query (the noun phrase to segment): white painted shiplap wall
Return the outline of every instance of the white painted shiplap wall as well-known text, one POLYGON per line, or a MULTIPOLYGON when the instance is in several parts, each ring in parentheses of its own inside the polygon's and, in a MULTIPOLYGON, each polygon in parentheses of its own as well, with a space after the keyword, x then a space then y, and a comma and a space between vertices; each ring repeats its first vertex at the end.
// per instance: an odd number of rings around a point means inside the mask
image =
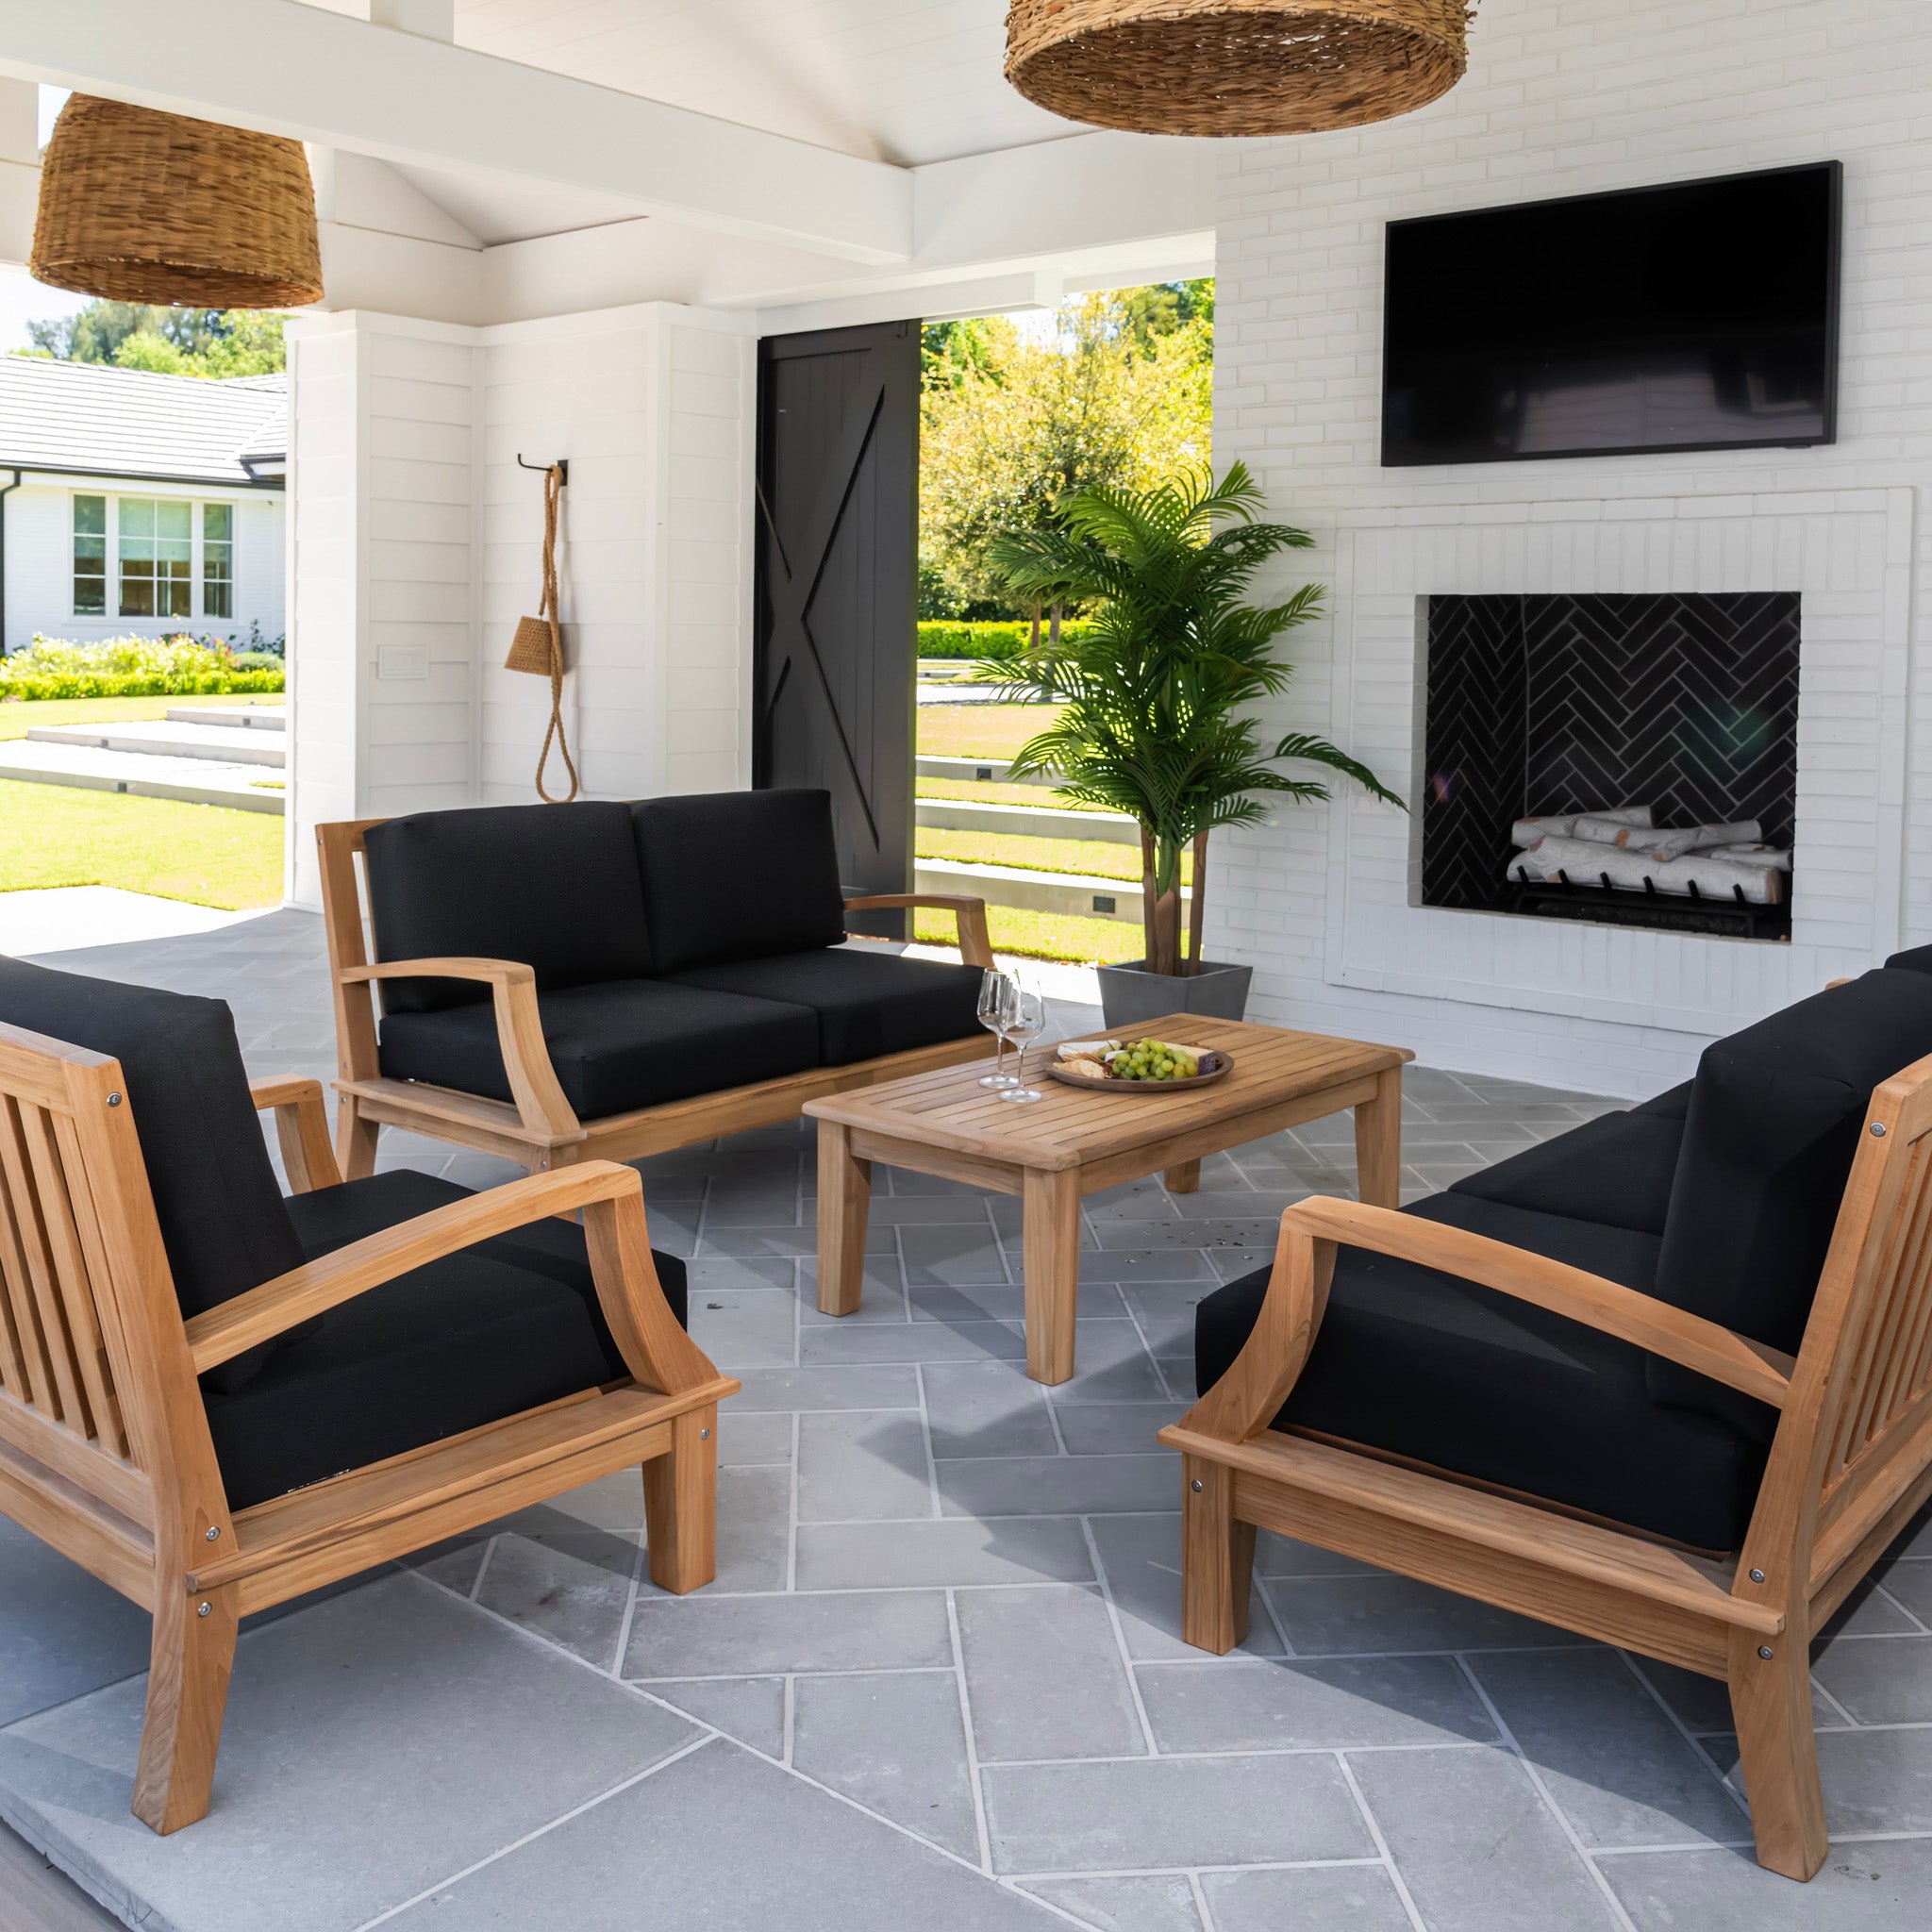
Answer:
POLYGON ((1283 808, 1274 825, 1218 836, 1208 899, 1209 950, 1254 965, 1257 1018, 1405 1042, 1438 1063, 1612 1092, 1647 1093, 1688 1073, 1706 1041, 1932 932, 1932 531, 1924 499, 1932 467, 1932 212, 1925 163, 1932 10, 1919 0, 1484 0, 1464 82, 1423 112, 1350 133, 1227 145, 1219 192, 1215 455, 1254 468, 1276 517, 1309 527, 1319 547, 1291 558, 1268 587, 1316 577, 1330 591, 1328 616, 1290 640, 1301 674, 1278 723, 1331 732, 1411 798, 1420 785, 1418 602, 1432 591, 1799 590, 1804 597, 1795 942, 1779 947, 1429 910, 1417 905, 1410 829, 1398 813, 1351 798, 1326 808, 1283 808), (1846 165, 1840 441, 1833 447, 1382 471, 1378 465, 1383 227, 1391 219, 1838 158, 1846 165))
MULTIPOLYGON (((745 319, 656 304, 480 329, 358 312, 305 318, 291 329, 291 495, 295 604, 291 896, 313 905, 312 825, 325 819, 530 800, 550 703, 547 682, 502 668, 518 617, 536 612, 541 586, 542 476, 517 465, 570 458, 558 546, 566 658, 563 715, 587 796, 614 798, 749 784, 750 549, 757 349, 745 319)), ((546 782, 560 793, 566 775, 554 756, 546 782)))

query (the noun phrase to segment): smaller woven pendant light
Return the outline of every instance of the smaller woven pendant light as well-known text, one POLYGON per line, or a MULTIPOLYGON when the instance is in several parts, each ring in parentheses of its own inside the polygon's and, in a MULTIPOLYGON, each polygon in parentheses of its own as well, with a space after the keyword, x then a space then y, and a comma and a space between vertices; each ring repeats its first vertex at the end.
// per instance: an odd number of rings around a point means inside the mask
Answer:
POLYGON ((315 303, 324 294, 312 184, 303 145, 290 140, 76 93, 65 105, 44 155, 30 268, 35 278, 52 286, 118 301, 221 308, 278 308, 315 303))
POLYGON ((1201 136, 1266 136, 1343 129, 1409 112, 1446 92, 1466 71, 1467 0, 1012 0, 1008 12, 1006 77, 1025 97, 1056 113, 1092 125, 1142 132, 1201 136))

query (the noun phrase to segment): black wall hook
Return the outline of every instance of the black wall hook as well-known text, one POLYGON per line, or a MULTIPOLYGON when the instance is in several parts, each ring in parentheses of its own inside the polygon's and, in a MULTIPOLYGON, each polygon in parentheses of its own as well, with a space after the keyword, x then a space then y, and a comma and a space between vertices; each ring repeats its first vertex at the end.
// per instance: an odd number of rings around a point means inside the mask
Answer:
POLYGON ((527 462, 519 452, 516 457, 516 461, 520 467, 544 475, 553 467, 558 471, 560 483, 567 486, 569 478, 569 458, 559 458, 553 464, 534 464, 527 462))

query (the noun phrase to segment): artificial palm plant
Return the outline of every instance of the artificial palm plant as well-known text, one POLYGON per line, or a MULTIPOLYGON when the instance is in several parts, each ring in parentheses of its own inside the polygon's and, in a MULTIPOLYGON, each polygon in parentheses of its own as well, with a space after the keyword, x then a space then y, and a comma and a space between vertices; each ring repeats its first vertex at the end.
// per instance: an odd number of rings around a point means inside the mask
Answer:
POLYGON ((1141 828, 1146 970, 1170 974, 1200 971, 1208 838, 1213 827, 1261 823, 1269 809, 1257 794, 1325 800, 1325 785, 1274 769, 1284 761, 1321 765, 1350 777, 1384 802, 1404 806, 1364 765, 1321 737, 1291 732, 1267 749, 1250 707, 1288 687, 1291 667, 1271 654, 1275 638, 1319 614, 1321 589, 1306 584, 1278 605, 1252 606, 1241 601, 1257 570, 1278 551, 1310 546, 1307 532, 1256 520, 1263 493, 1239 461, 1217 486, 1207 470, 1149 490, 1092 487, 1062 502, 1056 527, 996 538, 989 556, 1017 600, 1034 606, 1076 602, 1091 608, 1090 626, 991 667, 1008 695, 1060 705, 1055 723, 1025 744, 1011 764, 1014 773, 1052 773, 1068 798, 1132 816, 1141 828), (1192 848, 1188 951, 1181 944, 1183 856, 1192 848))

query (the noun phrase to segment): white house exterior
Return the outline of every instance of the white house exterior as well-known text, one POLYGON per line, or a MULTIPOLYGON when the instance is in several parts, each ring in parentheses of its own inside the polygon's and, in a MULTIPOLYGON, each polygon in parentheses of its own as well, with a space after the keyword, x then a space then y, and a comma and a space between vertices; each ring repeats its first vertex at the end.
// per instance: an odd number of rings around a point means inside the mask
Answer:
POLYGON ((0 611, 6 651, 18 651, 39 635, 79 641, 184 631, 245 641, 283 637, 286 380, 281 375, 217 381, 19 357, 0 358, 0 611))

